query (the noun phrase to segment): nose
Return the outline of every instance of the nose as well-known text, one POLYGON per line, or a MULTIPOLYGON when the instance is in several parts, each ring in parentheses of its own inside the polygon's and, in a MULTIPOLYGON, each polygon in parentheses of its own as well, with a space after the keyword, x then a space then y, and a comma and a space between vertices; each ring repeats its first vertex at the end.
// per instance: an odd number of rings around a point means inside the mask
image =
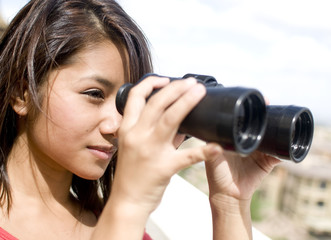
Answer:
POLYGON ((111 108, 109 107, 104 110, 104 112, 102 120, 99 127, 101 135, 112 135, 116 137, 117 137, 117 133, 121 123, 122 119, 122 115, 119 113, 118 112, 114 104, 111 108))

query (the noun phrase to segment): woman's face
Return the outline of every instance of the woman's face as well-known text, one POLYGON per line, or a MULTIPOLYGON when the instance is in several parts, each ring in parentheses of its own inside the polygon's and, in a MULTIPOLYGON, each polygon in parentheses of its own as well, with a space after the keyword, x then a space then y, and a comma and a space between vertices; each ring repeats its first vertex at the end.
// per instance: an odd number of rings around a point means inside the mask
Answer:
POLYGON ((69 171, 85 179, 97 179, 102 176, 116 149, 116 133, 121 121, 121 116, 117 111, 115 105, 115 99, 118 88, 124 83, 124 69, 121 56, 116 46, 112 42, 107 41, 78 53, 72 60, 70 64, 50 73, 48 84, 45 84, 44 91, 43 113, 38 114, 28 131, 28 137, 30 142, 31 152, 34 159, 49 169, 57 171, 69 171))

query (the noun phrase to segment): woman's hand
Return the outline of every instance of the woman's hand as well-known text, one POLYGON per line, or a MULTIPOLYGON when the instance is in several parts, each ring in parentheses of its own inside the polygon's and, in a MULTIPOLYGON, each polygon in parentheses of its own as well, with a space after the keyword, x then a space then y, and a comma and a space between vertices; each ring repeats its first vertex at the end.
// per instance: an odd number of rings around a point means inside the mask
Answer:
POLYGON ((224 151, 212 160, 206 161, 206 169, 209 186, 209 196, 213 218, 214 234, 214 239, 252 239, 251 224, 250 205, 252 196, 254 192, 260 184, 264 177, 270 173, 274 166, 280 162, 279 160, 260 152, 256 152, 247 157, 243 157, 233 152, 224 151))
POLYGON ((112 196, 116 195, 123 201, 129 202, 140 208, 145 210, 149 213, 155 209, 161 200, 164 191, 169 182, 171 177, 180 170, 197 162, 210 158, 215 154, 214 145, 209 145, 194 149, 176 150, 178 143, 182 141, 181 137, 176 134, 180 124, 193 107, 202 99, 206 91, 204 86, 197 83, 195 79, 182 80, 174 81, 169 84, 169 79, 152 76, 147 78, 130 90, 129 97, 127 101, 121 126, 119 130, 119 149, 117 165, 112 191, 112 196), (153 89, 163 87, 162 88, 146 102, 146 98, 150 95, 153 89))
POLYGON ((255 152, 247 157, 243 157, 234 152, 224 151, 219 157, 211 161, 206 161, 206 168, 211 197, 215 197, 219 194, 228 196, 238 200, 250 200, 254 192, 260 184, 264 177, 268 175, 274 167, 280 160, 260 152, 255 152))

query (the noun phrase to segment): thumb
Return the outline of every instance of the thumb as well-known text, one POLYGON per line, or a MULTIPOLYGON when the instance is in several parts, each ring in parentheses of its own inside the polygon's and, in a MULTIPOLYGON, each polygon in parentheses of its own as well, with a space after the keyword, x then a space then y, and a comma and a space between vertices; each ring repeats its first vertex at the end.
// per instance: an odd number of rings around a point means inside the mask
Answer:
POLYGON ((179 169, 178 170, 188 167, 196 163, 204 161, 214 161, 218 159, 221 154, 223 154, 223 150, 220 145, 219 145, 215 143, 209 143, 207 144, 199 147, 184 149, 179 150, 180 152, 177 161, 179 161, 178 164, 179 169))
POLYGON ((220 155, 224 154, 223 153, 223 149, 219 144, 213 143, 209 143, 205 146, 204 153, 206 157, 205 161, 214 161, 218 159, 220 155))

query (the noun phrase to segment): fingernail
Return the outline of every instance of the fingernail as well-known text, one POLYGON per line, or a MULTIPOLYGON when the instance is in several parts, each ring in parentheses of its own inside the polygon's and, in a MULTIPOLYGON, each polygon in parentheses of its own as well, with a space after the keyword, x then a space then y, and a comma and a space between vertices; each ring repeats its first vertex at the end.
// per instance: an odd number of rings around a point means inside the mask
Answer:
POLYGON ((216 145, 212 145, 211 149, 211 153, 214 155, 219 155, 223 150, 219 145, 215 144, 216 145))
POLYGON ((205 87, 201 84, 197 84, 197 85, 193 87, 192 91, 194 95, 199 96, 204 95, 206 91, 205 87))
POLYGON ((190 85, 193 85, 197 83, 197 80, 194 78, 190 77, 190 78, 185 79, 186 83, 190 85))

